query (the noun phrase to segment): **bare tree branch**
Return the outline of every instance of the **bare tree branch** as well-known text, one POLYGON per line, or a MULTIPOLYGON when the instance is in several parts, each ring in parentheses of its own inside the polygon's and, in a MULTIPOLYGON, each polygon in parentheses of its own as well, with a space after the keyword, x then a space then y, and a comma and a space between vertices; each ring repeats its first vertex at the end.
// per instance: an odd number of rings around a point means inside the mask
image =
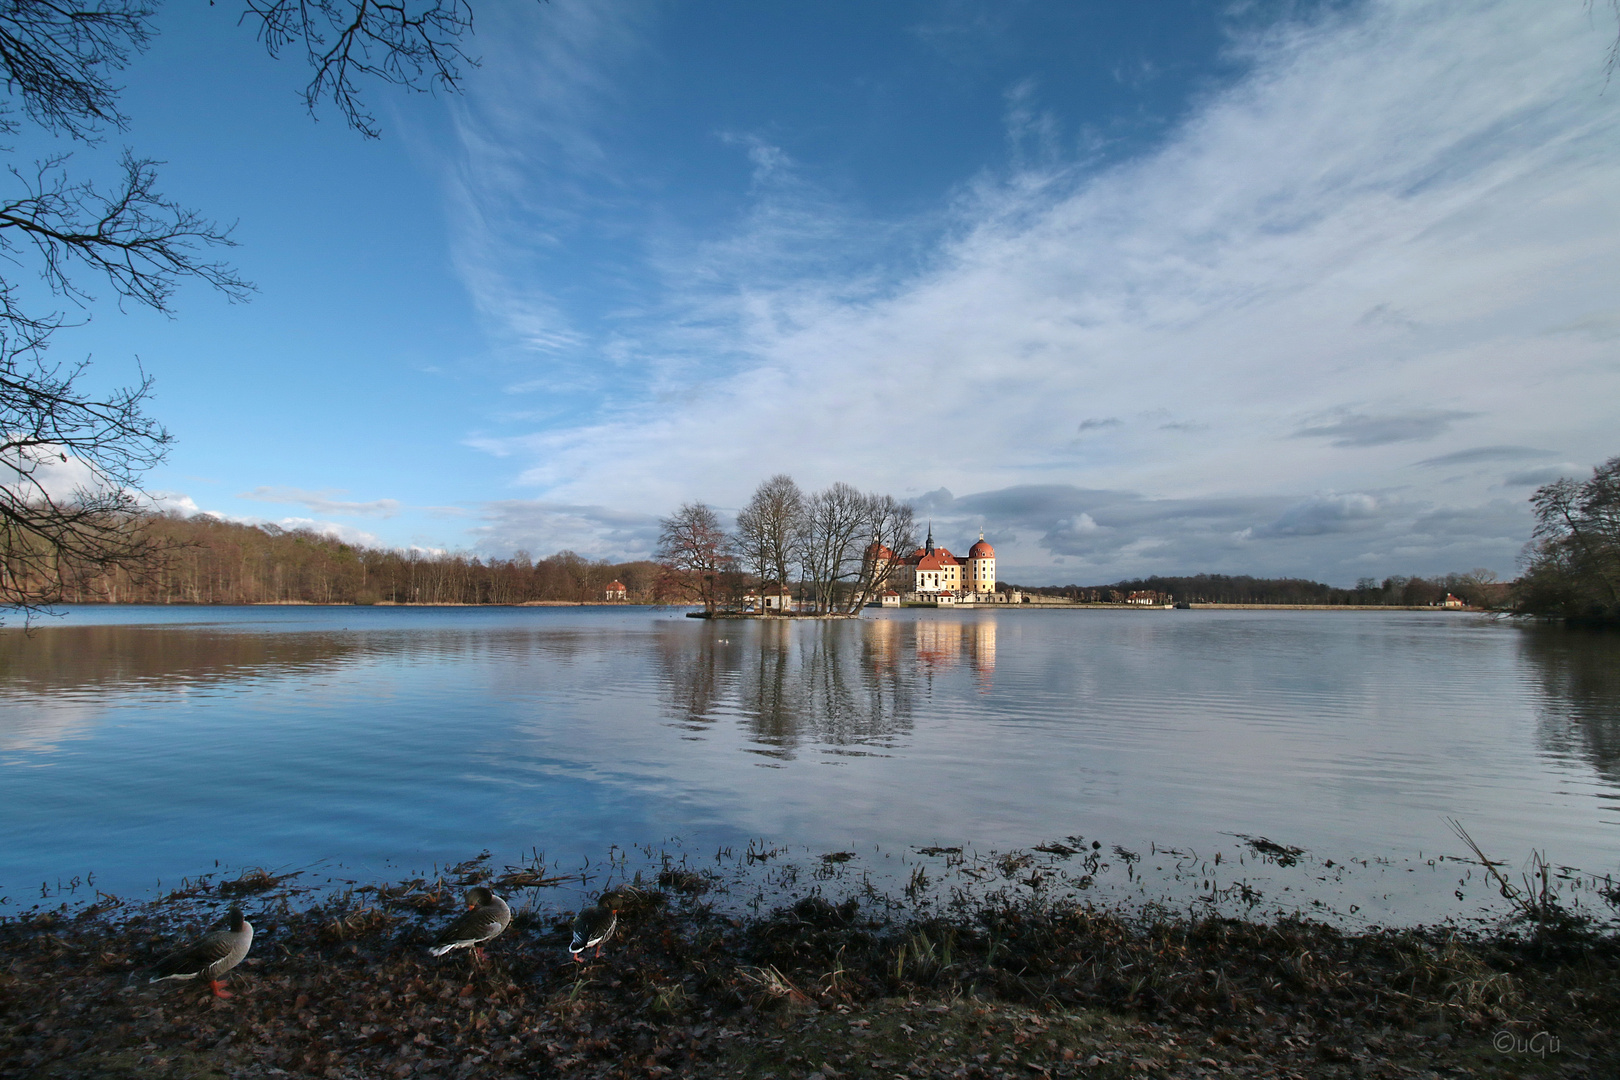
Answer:
MULTIPOLYGON (((110 73, 124 68, 131 54, 144 49, 153 35, 149 25, 156 7, 138 0, 110 0, 84 7, 41 0, 11 0, 0 5, 0 67, 5 71, 8 93, 21 98, 24 112, 30 120, 48 129, 82 141, 93 141, 104 124, 123 131, 128 122, 116 105, 119 91, 109 80, 110 73)), ((15 120, 0 120, 0 130, 16 131, 15 120)))
MULTIPOLYGON (((199 279, 237 300, 246 298, 253 288, 225 264, 199 259, 199 249, 206 246, 234 246, 228 227, 222 227, 169 200, 156 191, 156 162, 136 158, 126 150, 121 158, 122 180, 117 189, 104 193, 88 182, 70 183, 65 172, 66 156, 39 163, 32 178, 11 167, 10 174, 23 186, 23 193, 0 204, 0 251, 15 260, 19 248, 28 243, 39 261, 39 274, 54 294, 66 296, 81 304, 95 299, 69 275, 75 263, 105 277, 119 296, 167 313, 175 290, 184 279, 199 279)), ((11 282, 0 280, 6 308, 14 308, 11 282)))
POLYGON ((258 36, 273 56, 300 42, 314 73, 302 96, 312 117, 320 100, 330 99, 351 127, 371 139, 379 136, 376 120, 360 101, 358 80, 371 79, 421 92, 442 88, 453 91, 460 85, 462 67, 476 68, 479 61, 464 50, 461 40, 472 32, 473 14, 469 0, 286 0, 247 0, 244 19, 251 15, 259 20, 258 36))

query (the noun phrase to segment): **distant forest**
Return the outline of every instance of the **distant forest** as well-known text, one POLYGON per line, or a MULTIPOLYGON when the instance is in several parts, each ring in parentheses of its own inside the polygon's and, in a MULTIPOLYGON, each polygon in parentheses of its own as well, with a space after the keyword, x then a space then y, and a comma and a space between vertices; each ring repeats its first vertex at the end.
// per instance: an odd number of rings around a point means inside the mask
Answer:
MULTIPOLYGON (((350 544, 310 531, 233 523, 205 516, 146 515, 136 521, 160 556, 143 570, 116 568, 77 575, 62 599, 69 603, 234 604, 306 602, 320 604, 516 604, 538 602, 601 603, 607 583, 616 580, 625 585, 628 602, 690 602, 673 591, 666 569, 653 561, 618 563, 594 561, 567 550, 538 560, 523 551, 506 560, 465 554, 391 550, 350 544)), ((1100 586, 1024 586, 998 581, 998 588, 1092 602, 1122 602, 1129 593, 1155 593, 1181 601, 1221 603, 1363 605, 1426 605, 1441 602, 1448 591, 1476 606, 1499 606, 1507 600, 1506 588, 1483 571, 1434 579, 1393 577, 1378 581, 1363 579, 1354 589, 1342 589, 1309 580, 1217 575, 1147 577, 1100 586)))
POLYGON ((624 584, 630 601, 652 601, 661 570, 656 563, 642 561, 617 564, 593 561, 568 551, 536 560, 521 551, 510 559, 485 559, 464 554, 389 550, 353 545, 306 530, 285 531, 273 525, 252 526, 201 516, 149 515, 137 520, 160 555, 149 568, 132 573, 127 567, 78 575, 63 597, 65 603, 239 604, 302 602, 325 604, 419 603, 424 604, 515 604, 529 602, 601 602, 606 585, 615 579, 624 584))
POLYGON ((1352 590, 1304 579, 1277 579, 1205 574, 1181 577, 1153 576, 1100 586, 1005 586, 1038 595, 1059 596, 1083 602, 1121 602, 1132 592, 1168 595, 1178 602, 1248 604, 1340 605, 1345 606, 1388 605, 1420 606, 1438 604, 1449 592, 1473 606, 1492 607, 1506 603, 1508 590, 1487 571, 1477 570, 1468 574, 1452 574, 1436 579, 1394 576, 1381 580, 1362 578, 1352 590))

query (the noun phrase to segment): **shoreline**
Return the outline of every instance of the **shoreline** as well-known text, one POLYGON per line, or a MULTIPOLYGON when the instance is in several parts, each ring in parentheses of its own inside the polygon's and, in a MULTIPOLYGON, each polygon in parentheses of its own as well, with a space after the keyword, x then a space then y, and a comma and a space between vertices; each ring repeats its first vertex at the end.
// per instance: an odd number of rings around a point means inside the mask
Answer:
MULTIPOLYGON (((1047 610, 1104 611, 1223 610, 1336 611, 1410 611, 1455 614, 1511 614, 1494 609, 1473 607, 1447 608, 1425 605, 1377 605, 1190 603, 1186 609, 1175 609, 1171 606, 1066 602, 928 604, 914 602, 887 609, 872 603, 862 610, 1030 611, 1047 610)), ((169 603, 136 603, 97 601, 76 601, 61 608, 128 608, 139 607, 200 609, 242 607, 387 608, 421 609, 442 608, 630 608, 669 611, 702 607, 696 604, 645 603, 624 601, 526 601, 515 603, 421 603, 382 601, 369 604, 288 600, 229 604, 177 602, 169 603)), ((723 616, 717 612, 715 617, 773 619, 854 618, 860 615, 821 615, 728 613, 723 616)))
POLYGON ((143 905, 105 897, 78 909, 37 910, 0 922, 0 1077, 196 1077, 775 1076, 780 1080, 855 1077, 1130 1076, 1403 1077, 1450 1070, 1481 1076, 1611 1076, 1620 1056, 1620 940, 1558 919, 1469 933, 1447 928, 1341 930, 1297 917, 1266 923, 1147 907, 1136 911, 1001 897, 938 911, 916 911, 900 896, 808 888, 792 903, 738 918, 714 907, 720 876, 678 864, 615 888, 622 926, 601 960, 573 965, 564 951, 576 895, 540 868, 491 869, 477 858, 435 879, 364 885, 318 898, 261 871, 189 887, 143 905), (257 928, 252 954, 229 978, 233 999, 213 999, 202 985, 134 982, 132 976, 173 944, 207 928, 235 901, 257 928), (473 883, 488 883, 510 899, 517 915, 480 964, 460 955, 433 961, 424 948, 473 883))

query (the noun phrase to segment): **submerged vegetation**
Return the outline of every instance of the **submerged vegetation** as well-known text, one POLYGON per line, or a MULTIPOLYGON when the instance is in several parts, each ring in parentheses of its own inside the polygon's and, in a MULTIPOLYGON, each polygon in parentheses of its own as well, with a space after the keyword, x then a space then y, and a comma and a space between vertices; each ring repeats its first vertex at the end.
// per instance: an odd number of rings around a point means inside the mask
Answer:
MULTIPOLYGON (((940 906, 882 893, 845 873, 849 852, 826 856, 806 884, 767 906, 745 881, 673 861, 621 879, 609 892, 622 924, 602 959, 576 965, 565 950, 582 881, 536 863, 494 871, 482 857, 433 877, 324 893, 298 890, 295 877, 254 869, 228 881, 195 880, 160 901, 133 905, 105 896, 79 911, 35 909, 0 925, 0 1076, 728 1076, 775 1077, 1208 1076, 1400 1077, 1448 1072, 1486 1076, 1611 1076, 1620 1059, 1620 942, 1545 892, 1513 922, 1483 933, 1441 928, 1347 930, 1296 916, 1260 921, 1146 905, 1129 911, 1060 897, 1017 880, 1042 866, 1033 853, 997 857, 1008 887, 940 906), (233 999, 215 999, 205 987, 150 985, 135 976, 173 940, 202 930, 223 904, 244 898, 257 931, 253 955, 231 976, 233 999), (488 884, 513 900, 513 922, 480 959, 432 960, 425 949, 469 885, 488 884)), ((751 846, 743 863, 783 876, 777 850, 751 846)), ((936 866, 961 865, 959 848, 919 851, 936 866)), ((1057 860, 1088 848, 1054 843, 1038 849, 1057 860)))

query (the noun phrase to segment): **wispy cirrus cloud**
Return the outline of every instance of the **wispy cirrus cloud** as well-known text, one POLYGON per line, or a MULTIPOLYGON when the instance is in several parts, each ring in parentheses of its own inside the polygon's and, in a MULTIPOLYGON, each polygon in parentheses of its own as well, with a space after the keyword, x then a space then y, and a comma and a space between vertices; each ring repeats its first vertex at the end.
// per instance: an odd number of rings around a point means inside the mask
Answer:
POLYGON ((250 491, 239 493, 238 498, 260 502, 300 504, 316 514, 386 518, 394 517, 402 508, 399 500, 388 498, 366 501, 347 501, 334 498, 347 492, 333 489, 313 491, 290 487, 272 486, 260 486, 250 491))
POLYGON ((1550 483, 1565 477, 1579 476, 1584 470, 1572 463, 1564 463, 1553 466, 1521 470, 1507 475, 1503 480, 1504 487, 1535 487, 1550 483))
MULTIPOLYGON (((1058 152, 1025 157, 962 179, 947 205, 882 222, 808 177, 764 135, 726 135, 720 148, 746 158, 754 183, 730 222, 688 243, 679 227, 626 237, 652 220, 628 193, 646 179, 569 126, 611 97, 598 75, 645 43, 626 8, 557 4, 574 79, 557 109, 522 81, 527 65, 508 58, 491 65, 504 97, 478 96, 460 130, 467 150, 457 181, 466 282, 481 304, 550 356, 543 376, 566 390, 572 411, 524 430, 476 434, 471 444, 520 463, 519 481, 551 506, 670 508, 689 497, 737 505, 761 477, 786 470, 813 487, 837 478, 913 496, 941 488, 1005 493, 952 501, 955 510, 1008 521, 1008 562, 1035 570, 1052 557, 1085 558, 1099 576, 1127 568, 1195 569, 1245 558, 1256 573, 1283 565, 1340 578, 1372 557, 1404 558, 1406 570, 1464 549, 1416 527, 1419 508, 1495 506, 1488 479, 1461 485, 1410 472, 1410 442, 1438 443, 1428 466, 1510 459, 1469 456, 1551 444, 1574 456, 1604 454, 1620 382, 1599 338, 1563 328, 1607 322, 1620 269, 1620 230, 1611 195, 1620 179, 1620 121, 1601 92, 1604 40, 1578 12, 1503 1, 1462 8, 1378 0, 1242 36, 1234 51, 1247 73, 1214 89, 1150 152, 1104 166, 1058 152), (605 263, 645 294, 611 315, 563 299, 544 267, 550 251, 588 234, 605 263), (529 172, 506 159, 554 148, 559 162, 529 172), (1026 513, 1011 494, 1051 490, 1049 510, 1026 513), (543 306, 531 333, 516 295, 543 306), (1175 416, 1175 422, 1124 424, 1119 416, 1175 416)), ((1010 95, 1009 134, 1060 146, 1034 84, 1010 95)), ((485 538, 556 534, 549 521, 494 515, 485 538)), ((1493 534, 1466 556, 1508 571, 1516 546, 1493 534)), ((579 520, 588 537, 612 527, 579 520)))
POLYGON ((1428 441, 1446 433, 1455 422, 1472 418, 1479 414, 1449 410, 1419 410, 1400 414, 1374 415, 1346 412, 1331 419, 1299 428, 1293 435, 1298 438, 1327 438, 1337 447, 1370 447, 1410 441, 1428 441))
POLYGON ((1423 467, 1444 467, 1461 466, 1508 461, 1519 461, 1558 456, 1557 452, 1522 446, 1498 445, 1471 448, 1420 460, 1413 465, 1423 467))

